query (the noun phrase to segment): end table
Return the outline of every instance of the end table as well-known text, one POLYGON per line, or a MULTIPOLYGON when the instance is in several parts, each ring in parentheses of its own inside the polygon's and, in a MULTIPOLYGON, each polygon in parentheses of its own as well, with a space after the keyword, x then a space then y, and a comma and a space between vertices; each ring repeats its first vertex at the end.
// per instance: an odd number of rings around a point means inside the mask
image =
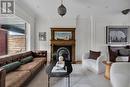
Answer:
POLYGON ((106 68, 105 69, 105 75, 104 75, 106 79, 110 80, 110 70, 112 63, 113 62, 108 63, 107 61, 103 61, 103 65, 104 63, 106 68))

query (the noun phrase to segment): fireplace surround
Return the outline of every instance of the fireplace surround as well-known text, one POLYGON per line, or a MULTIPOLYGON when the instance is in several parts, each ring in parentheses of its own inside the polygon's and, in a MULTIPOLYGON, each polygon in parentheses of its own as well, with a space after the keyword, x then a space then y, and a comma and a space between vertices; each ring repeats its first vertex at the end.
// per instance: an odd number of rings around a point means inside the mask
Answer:
POLYGON ((53 53, 56 53, 57 55, 57 57, 62 56, 64 55, 62 54, 66 54, 67 56, 65 60, 71 61, 72 63, 72 58, 71 60, 72 56, 72 46, 54 46, 53 49, 53 53))
POLYGON ((61 51, 61 54, 63 52, 67 52, 69 56, 68 55, 68 60, 69 60, 73 63, 75 63, 75 28, 51 28, 51 42, 50 40, 51 44, 51 60, 53 60, 52 57, 54 53, 55 55, 55 53, 59 55, 58 53, 60 53, 57 51, 61 51))

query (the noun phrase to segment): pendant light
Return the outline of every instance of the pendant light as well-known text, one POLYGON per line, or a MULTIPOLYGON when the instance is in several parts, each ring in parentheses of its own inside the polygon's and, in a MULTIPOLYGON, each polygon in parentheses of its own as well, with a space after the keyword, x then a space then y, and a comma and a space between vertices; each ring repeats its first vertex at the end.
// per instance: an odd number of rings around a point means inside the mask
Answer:
POLYGON ((58 14, 63 17, 66 13, 67 12, 66 8, 63 4, 63 0, 61 0, 61 4, 58 8, 58 14))

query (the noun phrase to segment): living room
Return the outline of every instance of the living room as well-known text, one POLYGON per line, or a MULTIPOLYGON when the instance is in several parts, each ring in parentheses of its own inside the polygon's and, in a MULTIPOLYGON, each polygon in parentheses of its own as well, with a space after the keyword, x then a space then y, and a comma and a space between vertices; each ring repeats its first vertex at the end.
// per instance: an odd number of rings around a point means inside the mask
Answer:
MULTIPOLYGON (((31 74, 26 73, 26 75, 32 78, 29 82, 21 82, 20 85, 16 84, 15 86, 13 82, 10 82, 6 85, 5 77, 7 80, 7 76, 5 76, 4 73, 0 74, 0 77, 4 75, 5 79, 0 79, 0 87, 25 87, 23 86, 32 87, 48 87, 48 73, 46 73, 46 69, 51 63, 54 59, 55 53, 63 47, 67 48, 69 51, 70 56, 69 57, 71 61, 73 70, 70 74, 70 80, 67 84, 65 78, 55 78, 50 79, 50 87, 60 87, 63 83, 63 87, 67 86, 70 83, 70 87, 126 87, 130 87, 130 77, 128 73, 129 58, 130 30, 129 28, 130 24, 130 14, 129 16, 130 9, 129 5, 130 1, 126 0, 114 0, 116 1, 111 0, 107 1, 108 0, 101 0, 97 1, 93 0, 16 0, 12 0, 14 5, 14 13, 8 14, 8 12, 3 14, 1 9, 0 22, 1 30, 7 31, 11 31, 16 32, 12 34, 8 33, 6 37, 7 39, 0 39, 0 44, 4 43, 4 45, 1 45, 0 54, 0 65, 1 67, 11 62, 19 61, 23 61, 21 59, 26 56, 30 55, 34 57, 35 61, 39 61, 35 63, 37 68, 31 70, 31 74), (88 53, 90 58, 90 53, 97 53, 93 56, 101 55, 96 58, 95 62, 97 60, 100 66, 100 62, 102 68, 100 72, 98 72, 98 68, 91 69, 99 66, 91 63, 87 61, 86 53, 88 53), (18 40, 21 36, 25 38, 16 42, 16 38, 15 39, 9 46, 9 36, 16 36, 17 36, 18 40), (121 76, 115 75, 122 73, 120 67, 122 67, 124 72, 128 77, 122 74, 123 78, 114 79, 121 76), (62 10, 64 10, 63 13, 59 11, 59 6, 63 4, 62 10), (124 66, 118 66, 120 65, 119 61, 124 61, 120 63, 125 63, 124 66), (113 62, 117 63, 115 57, 119 58, 117 66, 113 62), (119 68, 114 70, 113 67, 117 67, 119 68), (12 55, 14 57, 15 54, 15 59, 12 59, 12 55), (97 59, 100 56, 104 58, 97 59), (38 58, 40 57, 45 57, 42 59, 38 58), (121 49, 124 49, 123 53, 121 49), (123 55, 123 58, 119 57, 123 55), (40 64, 37 67, 38 62, 40 64), (116 55, 119 53, 121 55, 116 55), (117 80, 122 79, 124 80, 117 80), (8 85, 11 84, 11 86, 8 85)), ((16 70, 22 70, 21 67, 16 70)), ((11 75, 8 79, 11 78, 11 75)), ((2 9, 2 3, 1 6, 2 9)))

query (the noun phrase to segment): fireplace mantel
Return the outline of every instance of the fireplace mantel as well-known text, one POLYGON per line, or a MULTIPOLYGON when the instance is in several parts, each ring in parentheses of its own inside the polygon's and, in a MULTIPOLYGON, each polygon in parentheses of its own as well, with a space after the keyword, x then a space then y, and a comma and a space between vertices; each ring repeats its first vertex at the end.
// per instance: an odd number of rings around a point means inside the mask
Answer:
POLYGON ((51 40, 51 45, 75 45, 75 40, 65 40, 67 41, 59 40, 51 40))
POLYGON ((76 43, 75 38, 75 28, 51 28, 51 41, 50 39, 51 45, 51 58, 53 53, 54 53, 54 50, 55 46, 64 46, 62 47, 67 46, 71 46, 71 51, 72 55, 71 53, 72 60, 71 58, 73 64, 74 62, 75 64, 75 41, 76 43))

